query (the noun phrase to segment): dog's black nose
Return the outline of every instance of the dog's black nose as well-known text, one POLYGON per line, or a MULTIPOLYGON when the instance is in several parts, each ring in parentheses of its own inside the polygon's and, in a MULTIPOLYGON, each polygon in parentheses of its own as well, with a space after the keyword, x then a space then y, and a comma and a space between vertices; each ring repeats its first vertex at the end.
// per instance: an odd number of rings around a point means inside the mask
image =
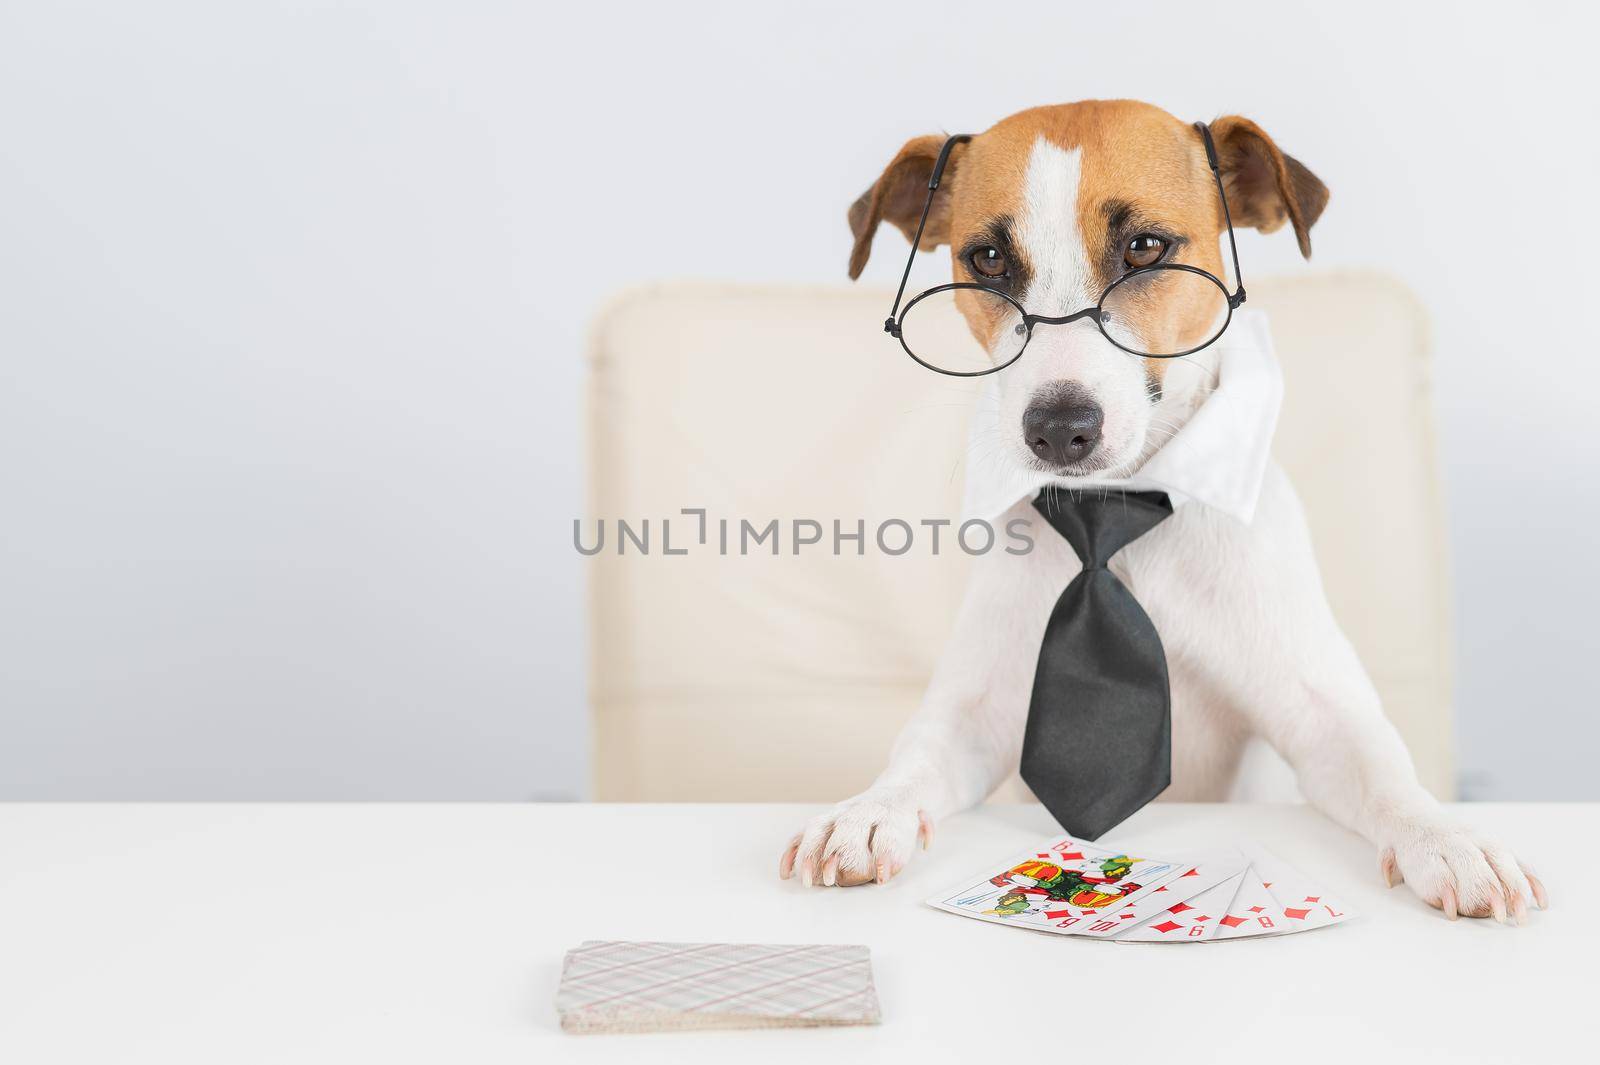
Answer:
POLYGON ((1023 418, 1024 438, 1033 453, 1043 460, 1064 466, 1080 463, 1091 455, 1100 441, 1103 423, 1103 412, 1100 406, 1081 392, 1071 391, 1045 401, 1036 401, 1026 409, 1023 418))

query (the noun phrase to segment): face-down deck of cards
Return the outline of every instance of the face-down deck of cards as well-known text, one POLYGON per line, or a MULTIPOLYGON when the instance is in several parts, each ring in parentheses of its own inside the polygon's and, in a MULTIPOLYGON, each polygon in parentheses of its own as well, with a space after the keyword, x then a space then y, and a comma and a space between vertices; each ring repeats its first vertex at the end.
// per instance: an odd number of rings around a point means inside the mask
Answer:
POLYGON ((1156 858, 1110 845, 1057 836, 1045 845, 992 867, 994 872, 927 900, 933 906, 963 916, 1047 933, 1134 942, 1200 942, 1292 933, 1339 923, 1354 916, 1349 909, 1277 858, 1254 845, 1244 844, 1200 856, 1156 858))

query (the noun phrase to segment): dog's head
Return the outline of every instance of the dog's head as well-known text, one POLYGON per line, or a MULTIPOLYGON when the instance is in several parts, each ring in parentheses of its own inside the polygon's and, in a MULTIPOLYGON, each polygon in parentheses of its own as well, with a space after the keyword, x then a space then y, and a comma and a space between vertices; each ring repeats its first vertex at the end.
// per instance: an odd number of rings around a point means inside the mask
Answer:
MULTIPOLYGON (((998 288, 1033 316, 1061 317, 1095 306, 1109 285, 1128 271, 1159 263, 1184 263, 1226 279, 1221 243, 1225 225, 1223 208, 1200 134, 1194 127, 1151 105, 1130 101, 1090 101, 1025 110, 953 149, 931 206, 920 248, 950 247, 954 280, 998 288)), ((1088 321, 1035 330, 1021 359, 1000 372, 1000 424, 1011 439, 1005 445, 1024 465, 1070 476, 1130 470, 1156 445, 1163 403, 1184 404, 1167 380, 1169 360, 1136 357, 1116 346, 1088 321)), ((1289 222, 1304 256, 1310 253, 1309 231, 1329 199, 1326 186, 1251 121, 1232 115, 1210 123, 1233 225, 1272 232, 1289 222)), ((927 199, 930 173, 946 137, 931 134, 910 140, 848 213, 854 240, 849 276, 859 277, 879 224, 886 219, 912 239, 927 199)), ((992 354, 1007 345, 1004 303, 966 290, 953 297, 975 338, 992 354)), ((1136 328, 1147 336, 1181 337, 1203 310, 1171 299, 1154 301, 1136 328)))

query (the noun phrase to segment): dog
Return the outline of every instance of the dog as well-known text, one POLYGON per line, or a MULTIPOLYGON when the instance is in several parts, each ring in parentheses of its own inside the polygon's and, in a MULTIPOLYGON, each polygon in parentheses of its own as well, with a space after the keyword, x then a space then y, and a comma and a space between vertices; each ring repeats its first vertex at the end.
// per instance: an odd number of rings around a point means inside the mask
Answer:
MULTIPOLYGON (((1442 913, 1522 922, 1530 904, 1549 905, 1544 885, 1506 847, 1455 824, 1419 782, 1405 747, 1325 599, 1300 503, 1284 472, 1270 464, 1250 523, 1190 504, 1115 556, 1111 567, 1138 598, 1160 633, 1169 666, 1173 743, 1171 783, 1162 799, 1215 802, 1226 797, 1247 739, 1261 737, 1289 763, 1307 800, 1376 847, 1380 873, 1391 887, 1399 878, 1442 913)), ((1227 277, 1220 244, 1226 221, 1197 129, 1154 106, 1132 101, 1087 101, 1032 109, 1005 119, 952 152, 918 247, 949 246, 955 281, 1008 284, 1008 294, 1034 313, 1062 315, 1094 304, 1117 274, 1163 257, 1227 277), (1133 206, 1137 229, 1118 221, 1133 206)), ((781 853, 779 875, 823 887, 881 883, 899 873, 918 843, 928 846, 937 820, 981 802, 1018 767, 1038 649, 1053 603, 1082 565, 1068 544, 1048 534, 1026 555, 980 555, 951 640, 920 706, 895 743, 887 767, 870 788, 809 821, 781 853)), ((1176 369, 1177 360, 1131 357, 1092 328, 1046 330, 998 379, 1000 422, 1012 460, 1029 469, 1047 468, 1061 479, 1133 472, 1193 413, 1207 392, 1205 376, 1176 369), (1099 412, 1091 431, 1054 446, 1037 434, 1038 412, 1065 397, 1099 412)), ((1323 182, 1249 119, 1229 115, 1210 124, 1233 225, 1271 233, 1288 224, 1306 258, 1310 231, 1329 198, 1323 182)), ((913 239, 943 136, 909 140, 848 214, 854 238, 849 275, 858 277, 884 219, 913 239)), ((1022 500, 1005 518, 1032 518, 1031 505, 1022 500)), ((963 308, 976 336, 985 327, 963 308)))

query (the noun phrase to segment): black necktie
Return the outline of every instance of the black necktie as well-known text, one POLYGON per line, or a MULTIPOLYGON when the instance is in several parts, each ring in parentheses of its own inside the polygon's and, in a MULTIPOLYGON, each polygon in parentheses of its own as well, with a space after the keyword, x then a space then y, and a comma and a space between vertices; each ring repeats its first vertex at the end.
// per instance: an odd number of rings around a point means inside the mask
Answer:
POLYGON ((1077 553, 1084 567, 1061 594, 1049 618, 1040 651, 1023 744, 1020 775, 1067 832, 1084 839, 1095 840, 1148 803, 1170 784, 1170 699, 1164 650, 1153 624, 1129 590, 1106 568, 1111 556, 1173 513, 1165 493, 1087 490, 1074 497, 1065 490, 1047 488, 1034 500, 1034 506, 1077 553))

